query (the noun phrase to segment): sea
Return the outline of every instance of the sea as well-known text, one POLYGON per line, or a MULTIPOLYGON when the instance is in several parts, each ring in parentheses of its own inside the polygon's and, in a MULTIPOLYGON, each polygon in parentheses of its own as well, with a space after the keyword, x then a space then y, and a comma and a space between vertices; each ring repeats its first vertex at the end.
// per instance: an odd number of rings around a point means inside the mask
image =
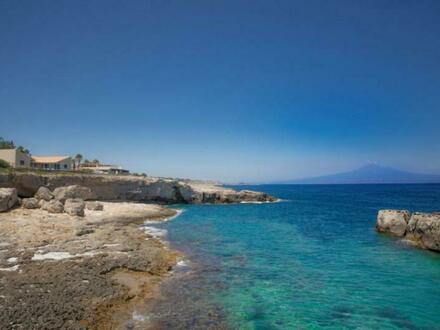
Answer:
POLYGON ((440 185, 383 185, 282 185, 236 186, 232 188, 262 191, 281 199, 276 203, 221 205, 177 205, 183 212, 172 221, 154 226, 164 234, 171 248, 181 251, 183 256, 173 274, 163 283, 161 297, 149 311, 149 318, 158 328, 169 329, 440 329, 440 253, 419 249, 400 239, 377 233, 374 226, 379 209, 403 209, 428 212, 440 210, 440 185))

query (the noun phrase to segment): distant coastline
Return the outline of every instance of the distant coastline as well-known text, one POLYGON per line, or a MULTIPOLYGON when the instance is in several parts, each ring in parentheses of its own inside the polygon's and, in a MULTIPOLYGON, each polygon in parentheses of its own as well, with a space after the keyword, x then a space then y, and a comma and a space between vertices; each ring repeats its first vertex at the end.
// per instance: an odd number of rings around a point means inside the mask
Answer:
POLYGON ((354 170, 330 175, 320 176, 301 179, 289 180, 272 182, 272 184, 415 184, 440 183, 440 175, 416 173, 409 172, 396 169, 390 167, 386 167, 375 164, 369 164, 354 170))

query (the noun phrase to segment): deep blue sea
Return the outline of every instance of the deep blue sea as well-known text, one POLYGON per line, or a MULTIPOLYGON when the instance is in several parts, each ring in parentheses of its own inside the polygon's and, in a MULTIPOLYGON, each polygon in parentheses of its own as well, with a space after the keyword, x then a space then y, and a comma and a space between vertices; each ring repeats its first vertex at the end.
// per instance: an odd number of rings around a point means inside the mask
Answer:
POLYGON ((440 185, 265 185, 238 187, 266 192, 283 200, 277 204, 201 205, 178 206, 185 211, 182 215, 160 226, 168 231, 168 239, 173 247, 185 253, 188 266, 181 267, 180 279, 164 287, 164 299, 156 308, 164 328, 299 329, 440 329, 440 254, 415 248, 397 239, 376 233, 374 227, 378 210, 388 208, 415 211, 440 211, 440 185))

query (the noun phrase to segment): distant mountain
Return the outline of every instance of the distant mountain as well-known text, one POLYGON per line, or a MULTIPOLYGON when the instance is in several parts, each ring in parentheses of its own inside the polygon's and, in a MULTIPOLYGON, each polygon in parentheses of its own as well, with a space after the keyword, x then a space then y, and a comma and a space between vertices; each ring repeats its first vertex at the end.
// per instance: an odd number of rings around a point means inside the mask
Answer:
POLYGON ((354 170, 346 172, 330 175, 309 178, 296 180, 290 180, 277 183, 292 184, 363 184, 386 183, 440 183, 440 175, 436 175, 413 173, 374 164, 369 164, 354 170))

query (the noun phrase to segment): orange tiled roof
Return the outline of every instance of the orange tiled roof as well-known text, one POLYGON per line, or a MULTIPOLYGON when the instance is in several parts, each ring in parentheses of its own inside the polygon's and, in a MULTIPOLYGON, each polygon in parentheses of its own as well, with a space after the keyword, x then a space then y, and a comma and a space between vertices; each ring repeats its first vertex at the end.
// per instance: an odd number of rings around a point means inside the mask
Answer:
POLYGON ((57 163, 67 159, 71 157, 69 156, 32 156, 32 160, 36 163, 57 163))

